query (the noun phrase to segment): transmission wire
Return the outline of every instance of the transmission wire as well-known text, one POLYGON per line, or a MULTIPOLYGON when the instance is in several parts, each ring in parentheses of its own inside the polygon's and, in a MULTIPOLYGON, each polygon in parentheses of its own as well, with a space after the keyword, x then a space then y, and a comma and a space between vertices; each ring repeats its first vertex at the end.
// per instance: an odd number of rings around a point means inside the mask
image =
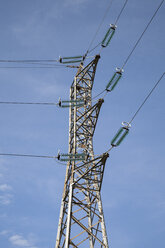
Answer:
POLYGON ((122 13, 124 9, 125 8, 128 1, 129 0, 125 0, 125 2, 118 16, 117 17, 117 18, 115 22, 115 26, 119 20, 122 13))
MULTIPOLYGON (((39 102, 41 103, 35 102, 15 102, 7 101, 9 102, 1 101, 0 100, 0 104, 15 104, 30 105, 53 105, 58 106, 58 103, 44 102, 39 102)), ((134 119, 140 110, 148 99, 157 86, 164 76, 165 74, 165 72, 164 72, 158 81, 154 86, 145 99, 138 109, 133 116, 130 122, 129 121, 129 125, 134 119)), ((103 91, 91 99, 93 100, 103 93, 105 90, 103 91)), ((106 97, 107 93, 106 91, 106 93, 103 97, 103 99, 106 97)))
POLYGON ((165 73, 165 72, 164 72, 154 86, 144 100, 135 113, 132 118, 128 123, 131 124, 134 119, 141 109, 151 95, 162 79, 164 77, 165 73))
POLYGON ((54 66, 55 67, 51 66, 46 66, 48 67, 42 66, 38 66, 34 67, 26 66, 27 67, 23 66, 0 66, 0 69, 43 69, 41 68, 46 69, 54 69, 69 68, 76 68, 78 67, 70 66, 62 66, 60 67, 54 66))
POLYGON ((94 50, 99 46, 100 46, 102 42, 99 42, 95 47, 88 51, 88 53, 90 53, 94 50))
POLYGON ((58 158, 56 156, 52 156, 42 155, 37 155, 27 154, 23 154, 9 153, 0 153, 0 156, 12 156, 21 157, 25 157, 40 158, 58 158))
MULTIPOLYGON (((140 106, 135 113, 130 121, 129 121, 128 125, 131 124, 134 119, 144 105, 153 92, 160 82, 161 81, 165 74, 165 72, 164 72, 154 86, 149 93, 140 106)), ((9 156, 24 157, 40 158, 58 158, 55 156, 39 155, 24 154, 8 153, 0 153, 0 156, 9 156)), ((108 153, 112 150, 113 146, 112 146, 107 150, 107 154, 108 153)))
POLYGON ((2 60, 1 58, 0 63, 28 63, 35 62, 33 63, 37 62, 35 63, 40 62, 59 62, 59 60, 52 60, 48 59, 50 60, 43 59, 33 60, 34 59, 26 60, 8 60, 6 59, 2 60))
POLYGON ((37 102, 23 102, 9 101, 0 101, 0 104, 14 104, 29 105, 58 105, 58 103, 55 103, 51 102, 53 103, 49 102, 39 102, 41 103, 37 102))
POLYGON ((97 97, 103 94, 106 90, 104 90, 92 98, 92 100, 96 99, 97 97))
MULTIPOLYGON (((29 65, 29 64, 38 65, 51 66, 66 66, 62 64, 54 64, 54 61, 51 65, 51 62, 43 62, 45 63, 39 62, 20 62, 19 63, 23 63, 29 65)), ((15 62, 17 63, 19 62, 17 62, 15 62)))
POLYGON ((163 4, 164 0, 162 0, 158 7, 149 21, 147 25, 137 41, 134 46, 130 53, 126 59, 122 67, 120 68, 123 69, 124 68, 130 58, 132 54, 136 48, 138 44, 142 38, 149 26, 156 15, 162 4, 163 4))
MULTIPOLYGON (((34 68, 34 69, 37 68, 65 68, 63 67, 68 68, 78 68, 78 66, 70 65, 65 64, 65 66, 62 62, 62 64, 54 64, 54 62, 59 62, 59 60, 0 60, 0 63, 21 63, 29 65, 29 64, 38 65, 43 65, 41 66, 33 66, 35 67, 29 66, 0 66, 0 69, 17 68, 31 68, 29 69, 34 68), (46 63, 41 63, 43 62, 48 62, 46 63), (53 64, 50 63, 53 62, 53 64)), ((87 58, 87 59, 92 57, 94 56, 89 56, 85 58, 87 58)))
POLYGON ((90 52, 94 50, 97 46, 101 45, 99 44, 94 48, 90 51, 89 50, 91 47, 100 29, 109 11, 111 7, 112 3, 114 0, 110 0, 110 3, 107 8, 101 21, 92 39, 87 50, 86 55, 90 52))
MULTIPOLYGON (((152 21, 156 15, 162 4, 163 4, 164 0, 162 0, 158 7, 151 18, 144 30, 135 44, 133 48, 125 61, 122 67, 121 66, 121 70, 124 68, 131 56, 138 44, 142 38, 144 34, 148 28, 152 21)), ((126 1, 121 11, 120 12, 119 16, 118 16, 119 18, 117 18, 117 22, 118 21, 120 17, 122 12, 124 9, 126 5, 126 4, 128 1, 126 0, 126 1)), ((106 89, 104 90, 93 98, 94 99, 96 98, 102 94, 106 91, 106 89)))
MULTIPOLYGON (((135 113, 132 118, 128 123, 128 127, 130 125, 136 116, 144 105, 153 92, 160 82, 164 76, 165 74, 165 72, 164 72, 154 86, 144 100, 135 113)), ((107 154, 108 153, 115 147, 111 145, 111 147, 107 150, 107 154)))
MULTIPOLYGON (((119 20, 122 13, 128 1, 129 0, 125 0, 124 4, 116 19, 115 24, 116 25, 119 20)), ((90 50, 88 49, 89 50, 88 53, 89 53, 96 49, 102 42, 99 42, 95 47, 90 50)), ((101 48, 101 50, 102 50, 102 49, 101 48)), ((101 51, 100 50, 100 52, 101 52, 101 51)))
MULTIPOLYGON (((65 65, 61 64, 61 65, 50 64, 46 64, 48 66, 0 66, 0 69, 6 69, 10 68, 8 69, 17 68, 25 68, 29 69, 28 68, 32 69, 39 68, 47 68, 52 69, 50 68, 54 69, 69 68, 78 68, 78 66, 69 65, 65 65)), ((38 65, 38 64, 42 65, 46 65, 45 64, 39 63, 27 63, 30 64, 34 64, 38 65)))

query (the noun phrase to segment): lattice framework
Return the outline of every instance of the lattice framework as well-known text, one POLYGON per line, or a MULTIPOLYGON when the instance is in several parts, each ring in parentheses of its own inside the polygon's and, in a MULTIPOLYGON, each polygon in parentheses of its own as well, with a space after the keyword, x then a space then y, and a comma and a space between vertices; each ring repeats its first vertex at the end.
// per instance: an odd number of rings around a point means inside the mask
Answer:
POLYGON ((103 101, 103 99, 99 99, 92 107, 91 95, 97 64, 100 56, 96 55, 95 59, 90 62, 85 68, 82 63, 81 63, 70 89, 70 101, 84 100, 84 106, 70 106, 69 123, 69 154, 85 153, 85 159, 82 161, 69 161, 67 165, 63 194, 56 242, 56 248, 81 247, 88 247, 92 248, 97 247, 104 247, 108 248, 108 243, 104 218, 100 193, 106 160, 109 155, 107 154, 103 154, 95 158, 93 150, 93 138, 99 114, 103 101))

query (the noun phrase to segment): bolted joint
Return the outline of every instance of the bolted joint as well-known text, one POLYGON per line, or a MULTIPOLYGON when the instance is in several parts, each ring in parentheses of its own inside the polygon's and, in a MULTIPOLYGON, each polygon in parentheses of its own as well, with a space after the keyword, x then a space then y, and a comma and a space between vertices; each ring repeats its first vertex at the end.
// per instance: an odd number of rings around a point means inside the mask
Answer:
POLYGON ((99 59, 98 60, 101 58, 100 54, 97 54, 95 57, 95 59, 99 59))
POLYGON ((99 99, 97 105, 98 103, 98 107, 101 107, 104 102, 104 99, 101 98, 99 99))

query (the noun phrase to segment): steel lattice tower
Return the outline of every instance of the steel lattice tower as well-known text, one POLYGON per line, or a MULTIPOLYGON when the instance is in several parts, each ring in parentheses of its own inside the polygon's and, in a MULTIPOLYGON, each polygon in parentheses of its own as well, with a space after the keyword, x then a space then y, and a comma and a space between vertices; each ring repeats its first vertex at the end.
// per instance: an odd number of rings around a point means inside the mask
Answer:
POLYGON ((105 153, 97 157, 94 156, 93 147, 93 137, 103 99, 100 99, 92 106, 91 97, 92 90, 97 64, 100 57, 98 54, 85 68, 82 62, 70 88, 70 102, 77 102, 83 99, 85 103, 84 105, 70 105, 69 122, 69 153, 74 155, 82 152, 85 154, 85 158, 81 160, 72 159, 68 161, 67 166, 63 193, 56 242, 56 248, 81 247, 86 248, 88 247, 93 248, 104 247, 108 248, 108 242, 102 206, 101 196, 100 194, 106 160, 109 155, 105 153))

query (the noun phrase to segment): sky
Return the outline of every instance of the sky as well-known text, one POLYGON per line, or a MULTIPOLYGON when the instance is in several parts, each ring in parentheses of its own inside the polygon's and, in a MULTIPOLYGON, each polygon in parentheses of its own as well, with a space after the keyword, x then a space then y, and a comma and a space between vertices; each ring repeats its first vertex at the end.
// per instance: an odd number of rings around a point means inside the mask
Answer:
MULTIPOLYGON (((115 248, 146 248, 165 247, 164 235, 165 231, 165 192, 164 125, 165 83, 163 78, 155 91, 136 117, 128 135, 120 146, 112 150, 106 164, 102 190, 102 197, 104 213, 110 247, 115 248)), ((86 51, 110 2, 106 0, 14 0, 0 0, 0 28, 1 32, 0 47, 0 59, 56 59, 60 56, 68 56, 83 55, 86 51)), ((65 175, 66 166, 60 164, 54 159, 14 157, 0 156, 0 248, 52 248, 55 244, 61 200, 65 175)), ((165 4, 163 4, 124 69, 123 75, 114 91, 108 94, 101 109, 94 138, 94 148, 95 154, 101 154, 108 150, 112 139, 121 125, 122 121, 129 121, 143 100, 160 77, 164 71, 165 43, 164 25, 165 21, 165 4)), ((56 156, 59 149, 63 152, 68 152, 68 109, 61 109, 54 106, 4 105, 0 104, 0 153, 7 153, 35 154, 56 156)), ((58 102, 59 97, 67 100, 69 96, 69 89, 77 69, 63 68, 48 69, 44 68, 33 69, 0 68, 0 101, 58 102)), ((115 67, 121 67, 160 2, 151 0, 129 0, 119 20, 115 34, 109 46, 102 50, 96 74, 93 91, 93 96, 103 90, 115 71, 115 67)), ((105 19, 101 28, 94 41, 93 46, 97 45, 103 38, 110 24, 114 22, 125 0, 114 0, 112 6, 105 19)), ((96 49, 91 56, 96 54, 100 51, 96 49)))

